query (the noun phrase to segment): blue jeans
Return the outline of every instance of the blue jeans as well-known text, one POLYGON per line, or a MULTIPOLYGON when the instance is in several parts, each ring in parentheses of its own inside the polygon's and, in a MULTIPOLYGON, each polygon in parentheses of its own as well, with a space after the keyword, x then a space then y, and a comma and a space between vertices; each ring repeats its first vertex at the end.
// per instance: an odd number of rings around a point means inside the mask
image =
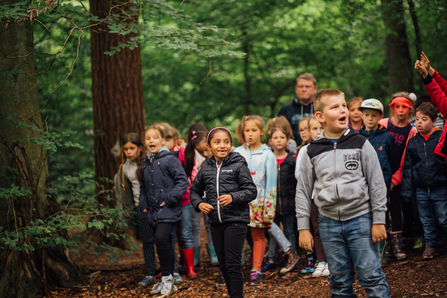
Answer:
MULTIPOLYGON (((294 223, 296 219, 295 215, 293 214, 288 214, 284 215, 277 215, 274 220, 275 223, 279 226, 282 220, 284 232, 283 233, 287 239, 290 243, 292 252, 296 253, 296 244, 294 230, 294 223)), ((275 260, 276 258, 277 242, 274 237, 270 237, 269 244, 269 251, 268 258, 269 256, 269 261, 275 260)))
POLYGON ((419 215, 423 226, 425 242, 429 247, 436 247, 439 245, 438 236, 438 230, 437 221, 439 222, 439 226, 447 232, 447 187, 439 187, 435 188, 416 188, 416 194, 417 206, 419 210, 419 215))
POLYGON ((332 292, 332 297, 357 297, 352 286, 355 274, 354 269, 357 273, 359 282, 365 289, 368 297, 390 297, 388 286, 385 276, 381 269, 381 265, 379 255, 379 245, 372 242, 371 230, 372 226, 372 212, 353 219, 345 221, 338 221, 319 215, 319 226, 321 239, 330 271, 329 280, 329 286, 332 292))
MULTIPOLYGON (((182 207, 182 213, 181 218, 179 223, 180 231, 179 235, 178 236, 182 239, 179 239, 179 246, 183 249, 187 249, 194 248, 194 244, 192 232, 192 213, 193 209, 191 204, 182 207)), ((175 228, 172 232, 172 241, 175 248, 176 236, 176 230, 175 228)))

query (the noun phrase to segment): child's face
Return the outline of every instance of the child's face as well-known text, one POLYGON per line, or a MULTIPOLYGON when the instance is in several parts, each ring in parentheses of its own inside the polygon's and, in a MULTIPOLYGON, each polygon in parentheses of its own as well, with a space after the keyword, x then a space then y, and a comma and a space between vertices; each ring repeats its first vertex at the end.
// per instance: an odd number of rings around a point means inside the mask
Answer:
POLYGON ((160 151, 164 144, 164 140, 161 136, 159 132, 153 129, 151 129, 146 132, 145 137, 145 145, 148 151, 153 155, 154 155, 160 151))
POLYGON ((319 122, 322 123, 324 128, 326 137, 339 137, 340 134, 344 132, 348 125, 348 112, 346 102, 343 94, 329 97, 325 100, 325 104, 322 112, 317 111, 316 114, 319 122))
POLYGON ((175 139, 171 137, 167 137, 166 139, 165 137, 165 146, 171 151, 173 151, 175 146, 176 146, 176 140, 173 140, 175 139))
POLYGON ((301 121, 299 125, 299 132, 301 139, 305 142, 311 141, 310 140, 310 136, 308 132, 308 128, 307 121, 301 121))
POLYGON ((131 142, 127 142, 123 147, 124 154, 127 156, 125 157, 131 161, 135 161, 138 157, 142 149, 140 145, 140 147, 131 142))
POLYGON ((369 131, 371 130, 375 130, 378 128, 378 124, 379 120, 383 118, 383 117, 382 113, 378 110, 368 109, 363 109, 363 117, 362 115, 363 122, 365 126, 365 130, 369 131))
POLYGON ((261 138, 264 133, 264 129, 261 130, 260 128, 255 121, 249 120, 245 123, 244 132, 244 137, 246 142, 251 146, 255 146, 261 143, 261 138))
POLYGON ((405 105, 399 104, 401 103, 396 103, 391 107, 393 110, 393 115, 400 121, 407 121, 409 117, 410 111, 411 111, 409 107, 405 105))
POLYGON ((320 134, 323 129, 323 127, 319 121, 315 119, 311 119, 309 124, 310 138, 312 140, 313 140, 320 134))
POLYGON ((206 142, 206 141, 204 138, 195 148, 199 153, 201 155, 206 159, 207 159, 211 158, 212 154, 210 148, 206 142))
POLYGON ((227 132, 225 132, 220 130, 215 133, 210 141, 210 147, 213 154, 216 160, 220 161, 228 156, 231 151, 232 145, 231 140, 227 132))
POLYGON ((417 111, 419 112, 416 112, 416 127, 419 133, 424 136, 430 135, 433 132, 435 121, 432 121, 429 116, 426 115, 421 112, 417 111))
POLYGON ((359 109, 361 105, 361 102, 359 101, 354 103, 353 103, 349 110, 349 116, 351 123, 361 123, 362 119, 362 111, 359 109))
POLYGON ((271 143, 271 144, 275 150, 281 150, 285 149, 289 141, 288 137, 281 131, 275 131, 272 136, 270 141, 271 143))

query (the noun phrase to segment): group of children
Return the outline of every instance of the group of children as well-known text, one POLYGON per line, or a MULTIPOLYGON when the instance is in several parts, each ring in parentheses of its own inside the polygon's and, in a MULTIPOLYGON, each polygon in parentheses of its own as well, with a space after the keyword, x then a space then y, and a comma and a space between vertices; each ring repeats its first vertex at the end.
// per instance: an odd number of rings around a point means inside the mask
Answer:
POLYGON ((123 137, 122 148, 125 159, 115 179, 117 197, 135 206, 135 220, 141 232, 147 275, 138 285, 145 286, 156 283, 154 242, 157 248, 160 264, 161 281, 153 286, 151 294, 170 295, 181 281, 179 271, 185 267, 187 278, 195 278, 194 266, 200 263, 200 226, 203 213, 208 239, 207 247, 212 265, 219 265, 230 297, 243 297, 243 247, 246 239, 252 251, 250 285, 260 285, 263 274, 276 269, 281 258, 286 260, 279 273, 284 274, 297 268, 297 244, 306 250, 306 266, 301 273, 312 273, 313 277, 328 276, 333 296, 353 296, 354 269, 360 282, 370 297, 389 297, 388 285, 381 269, 387 250, 385 240, 389 234, 393 254, 398 260, 406 257, 402 247, 403 238, 413 238, 416 249, 425 240, 424 259, 432 259, 439 244, 438 225, 447 232, 447 162, 446 127, 442 130, 434 126, 439 110, 444 116, 447 112, 447 84, 430 65, 423 53, 415 66, 422 76, 433 102, 420 103, 416 109, 415 127, 410 123, 413 103, 407 92, 392 95, 390 106, 391 118, 383 119, 383 104, 376 99, 353 98, 346 103, 343 92, 335 89, 323 89, 317 94, 313 103, 315 115, 300 120, 297 130, 303 142, 297 145, 293 140, 293 130, 286 118, 281 116, 267 121, 268 144, 262 144, 266 134, 264 120, 259 116, 244 116, 236 130, 237 139, 242 145, 234 149, 232 135, 226 127, 215 127, 208 131, 202 124, 195 124, 188 128, 185 145, 180 139, 178 132, 166 123, 149 126, 141 138, 134 132, 123 137), (181 256, 177 266, 174 246, 177 237, 181 256), (266 255, 266 237, 270 245, 266 255), (283 253, 278 256, 278 244, 283 253))

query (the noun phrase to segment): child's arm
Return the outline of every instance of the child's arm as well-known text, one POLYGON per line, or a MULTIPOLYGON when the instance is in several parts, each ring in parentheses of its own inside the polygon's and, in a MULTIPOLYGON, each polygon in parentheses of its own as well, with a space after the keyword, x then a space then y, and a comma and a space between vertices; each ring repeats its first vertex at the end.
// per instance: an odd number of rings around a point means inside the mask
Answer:
POLYGON ((145 188, 144 177, 144 169, 143 165, 141 169, 140 186, 139 205, 140 208, 146 213, 149 206, 147 200, 146 192, 145 188))
POLYGON ((425 77, 423 81, 426 89, 437 108, 440 113, 446 117, 447 115, 447 97, 442 91, 436 81, 434 81, 430 75, 429 75, 425 77))
MULTIPOLYGON (((442 77, 430 64, 430 62, 424 52, 421 53, 421 58, 420 62, 422 67, 425 68, 429 75, 433 77, 441 89, 444 94, 447 95, 447 83, 442 77)), ((417 70, 416 66, 415 67, 417 70)))
POLYGON ((296 214, 299 233, 299 246, 307 250, 312 251, 313 243, 313 238, 310 232, 310 223, 311 197, 314 186, 314 171, 313 166, 307 152, 308 147, 303 147, 299 152, 303 151, 303 157, 299 165, 300 169, 300 175, 298 176, 297 183, 295 200, 296 204, 296 214))
POLYGON ((180 201, 188 186, 188 179, 184 170, 182 166, 177 158, 173 156, 169 160, 169 165, 168 169, 170 176, 174 182, 174 188, 168 193, 164 194, 163 201, 168 207, 173 206, 180 201))
POLYGON ((305 147, 304 146, 298 151, 298 155, 296 160, 295 171, 294 176, 298 181, 299 173, 300 167, 299 169, 300 163, 304 155, 304 150, 301 150, 305 147))
POLYGON ((275 155, 270 151, 267 152, 270 153, 266 155, 265 169, 266 177, 265 194, 263 210, 264 222, 268 223, 272 223, 274 219, 276 212, 276 207, 277 185, 277 163, 275 155))
MULTIPOLYGON (((233 204, 247 204, 253 200, 257 198, 257 189, 254 183, 247 165, 244 163, 236 170, 239 188, 239 191, 229 193, 230 197, 231 196, 233 204)), ((225 207, 226 205, 221 204, 225 207)))
POLYGON ((206 214, 210 213, 214 208, 210 204, 203 202, 203 197, 205 190, 205 185, 203 177, 202 170, 199 170, 198 174, 196 176, 190 189, 190 200, 191 204, 197 213, 198 212, 202 212, 206 214))
POLYGON ((401 197, 402 195, 404 201, 409 202, 410 202, 414 194, 413 184, 412 177, 412 155, 411 142, 410 145, 407 149, 407 152, 403 166, 402 178, 401 197))

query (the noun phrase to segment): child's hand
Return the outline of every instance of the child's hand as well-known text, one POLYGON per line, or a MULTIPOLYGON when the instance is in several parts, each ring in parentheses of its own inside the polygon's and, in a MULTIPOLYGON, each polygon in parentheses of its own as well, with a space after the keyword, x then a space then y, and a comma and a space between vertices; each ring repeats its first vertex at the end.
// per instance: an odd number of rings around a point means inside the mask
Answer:
POLYGON ((228 194, 227 195, 223 195, 217 198, 218 204, 222 206, 226 206, 233 202, 232 196, 228 194))
POLYGON ((202 213, 207 214, 213 210, 214 210, 213 206, 207 203, 200 203, 198 207, 202 212, 202 213))
POLYGON ((143 212, 146 213, 148 212, 147 209, 144 209, 143 212))
POLYGON ((428 76, 428 72, 424 66, 423 68, 423 65, 421 61, 417 60, 414 67, 421 75, 424 79, 428 76))
POLYGON ((159 205, 162 207, 165 205, 165 202, 164 201, 163 203, 159 205))
POLYGON ((314 242, 313 237, 309 230, 299 230, 299 246, 305 250, 313 252, 313 251, 312 247, 314 246, 314 242))
POLYGON ((378 243, 386 239, 387 237, 385 226, 386 225, 380 224, 374 224, 372 227, 372 231, 371 229, 373 243, 378 243))
POLYGON ((393 183, 391 183, 390 188, 390 189, 392 192, 395 186, 393 183))

